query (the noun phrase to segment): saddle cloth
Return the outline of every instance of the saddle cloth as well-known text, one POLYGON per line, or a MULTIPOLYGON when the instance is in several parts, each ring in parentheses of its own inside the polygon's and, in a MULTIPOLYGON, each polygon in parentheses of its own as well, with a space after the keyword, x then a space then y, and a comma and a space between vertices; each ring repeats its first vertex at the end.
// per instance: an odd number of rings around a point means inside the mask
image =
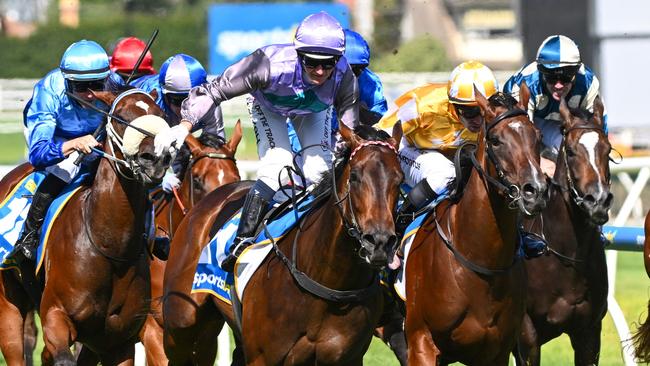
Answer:
MULTIPOLYGON (((0 261, 0 270, 17 267, 13 261, 5 261, 5 257, 11 252, 22 231, 27 214, 31 205, 33 195, 47 174, 41 171, 35 171, 21 180, 0 205, 0 261)), ((67 186, 63 191, 53 202, 49 208, 44 221, 41 231, 40 244, 37 252, 36 267, 36 274, 39 271, 43 261, 43 256, 51 228, 56 218, 69 200, 82 186, 90 175, 81 173, 76 179, 67 186)))
POLYGON ((211 294, 224 302, 231 303, 231 292, 234 286, 239 299, 243 299, 244 290, 247 283, 273 247, 273 243, 278 241, 291 229, 295 226, 300 219, 308 213, 313 206, 311 204, 314 199, 310 194, 297 203, 297 207, 292 207, 270 222, 262 223, 267 227, 260 232, 252 245, 245 249, 239 257, 235 266, 234 274, 222 270, 220 265, 230 251, 241 216, 241 209, 221 227, 207 245, 203 249, 199 259, 193 282, 192 292, 203 292, 211 294))

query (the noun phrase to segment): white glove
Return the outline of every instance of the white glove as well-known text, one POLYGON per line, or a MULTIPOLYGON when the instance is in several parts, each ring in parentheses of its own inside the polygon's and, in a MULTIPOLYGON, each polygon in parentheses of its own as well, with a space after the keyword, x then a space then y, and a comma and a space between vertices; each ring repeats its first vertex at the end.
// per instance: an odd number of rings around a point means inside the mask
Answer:
POLYGON ((182 144, 189 133, 189 131, 182 125, 177 125, 173 127, 162 131, 155 136, 154 142, 155 154, 160 157, 164 151, 169 150, 173 147, 175 149, 179 149, 182 144))
POLYGON ((173 172, 167 172, 164 177, 162 183, 162 188, 165 192, 170 193, 172 192, 174 188, 178 189, 180 186, 181 181, 178 178, 173 172))

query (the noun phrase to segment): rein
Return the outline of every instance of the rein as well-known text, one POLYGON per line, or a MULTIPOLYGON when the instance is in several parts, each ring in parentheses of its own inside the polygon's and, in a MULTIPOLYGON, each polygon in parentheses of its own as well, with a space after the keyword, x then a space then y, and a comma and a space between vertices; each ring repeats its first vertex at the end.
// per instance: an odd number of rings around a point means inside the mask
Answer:
MULTIPOLYGON (((341 303, 360 302, 374 295, 380 290, 378 278, 376 275, 371 283, 365 288, 352 290, 338 290, 327 287, 319 283, 297 268, 297 242, 305 220, 306 216, 299 220, 297 232, 292 243, 292 258, 290 259, 281 251, 275 240, 272 240, 274 251, 276 255, 287 267, 292 276, 301 288, 315 296, 332 302, 341 303)), ((342 198, 338 197, 335 173, 335 163, 332 166, 332 192, 334 196, 336 205, 347 234, 353 238, 361 244, 360 253, 365 242, 363 236, 353 212, 351 198, 349 192, 349 179, 346 185, 348 190, 342 198), (342 204, 344 200, 348 200, 351 214, 351 221, 347 220, 344 214, 342 204)), ((361 148, 369 146, 382 146, 387 147, 397 154, 396 149, 389 143, 382 141, 366 141, 355 148, 349 157, 350 161, 361 148)), ((329 196, 329 192, 326 191, 315 198, 311 205, 314 206, 318 204, 329 196)), ((268 233, 266 225, 264 227, 267 237, 273 237, 268 233)), ((294 205, 294 210, 298 208, 294 205)))

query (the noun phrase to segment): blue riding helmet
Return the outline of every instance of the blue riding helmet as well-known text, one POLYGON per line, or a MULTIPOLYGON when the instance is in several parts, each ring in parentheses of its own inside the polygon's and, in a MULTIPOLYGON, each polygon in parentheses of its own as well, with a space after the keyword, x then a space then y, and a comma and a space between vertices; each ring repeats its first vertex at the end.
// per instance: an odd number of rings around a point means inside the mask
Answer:
POLYGON ((581 62, 579 50, 574 41, 563 35, 554 35, 545 39, 540 46, 537 53, 537 62, 539 71, 544 74, 561 75, 566 75, 570 76, 574 75, 581 66, 581 62))
POLYGON ((106 79, 110 73, 108 56, 106 52, 100 45, 93 41, 81 40, 70 45, 64 53, 61 60, 59 67, 65 79, 71 81, 89 81, 106 79))
POLYGON ((313 52, 319 54, 331 55, 338 56, 342 55, 345 48, 345 36, 342 28, 338 21, 330 15, 322 11, 321 12, 309 15, 297 27, 294 40, 294 45, 297 52, 309 53, 313 52))
POLYGON ((344 29, 345 37, 345 48, 344 55, 350 65, 363 65, 367 66, 370 61, 370 48, 367 42, 360 34, 349 29, 344 29))
POLYGON ((164 94, 188 94, 191 88, 201 85, 207 81, 207 74, 201 63, 191 56, 184 54, 178 54, 171 57, 164 62, 160 68, 159 83, 164 94))

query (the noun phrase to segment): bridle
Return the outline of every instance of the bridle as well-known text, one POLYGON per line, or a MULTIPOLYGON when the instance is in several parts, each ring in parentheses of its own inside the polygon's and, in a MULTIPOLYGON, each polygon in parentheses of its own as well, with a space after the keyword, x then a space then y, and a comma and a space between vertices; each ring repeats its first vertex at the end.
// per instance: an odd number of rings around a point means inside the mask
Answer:
MULTIPOLYGON (((485 150, 491 163, 495 168, 497 180, 485 172, 476 158, 474 151, 470 155, 473 166, 478 173, 491 184, 507 199, 509 208, 514 209, 518 207, 523 210, 526 211, 522 201, 521 190, 519 186, 509 181, 506 176, 502 167, 493 150, 493 146, 490 141, 489 134, 493 128, 505 120, 509 118, 523 115, 527 116, 527 112, 519 108, 513 108, 502 113, 493 119, 486 129, 486 134, 485 138, 486 142, 485 150)), ((461 150, 468 146, 472 146, 476 147, 476 143, 468 143, 460 147, 461 150)))
POLYGON ((194 178, 192 171, 193 166, 199 161, 205 158, 214 159, 229 160, 236 164, 236 160, 234 156, 231 156, 224 153, 211 152, 207 153, 204 153, 197 156, 192 156, 188 164, 189 175, 190 183, 190 204, 192 208, 194 205, 194 182, 193 178, 194 178))
MULTIPOLYGON (((350 193, 350 183, 349 176, 346 185, 346 193, 341 197, 338 196, 335 174, 331 174, 332 178, 332 189, 335 200, 335 204, 341 217, 345 229, 349 236, 350 236, 360 243, 360 247, 358 251, 359 256, 363 258, 365 252, 370 250, 372 243, 365 239, 362 231, 355 216, 353 208, 352 199, 350 193), (347 202, 350 214, 349 221, 346 217, 344 211, 344 201, 347 202)), ((370 146, 381 146, 386 147, 393 151, 397 156, 398 153, 395 147, 389 143, 384 141, 365 141, 357 146, 350 155, 349 159, 350 163, 356 154, 363 148, 370 146)))

